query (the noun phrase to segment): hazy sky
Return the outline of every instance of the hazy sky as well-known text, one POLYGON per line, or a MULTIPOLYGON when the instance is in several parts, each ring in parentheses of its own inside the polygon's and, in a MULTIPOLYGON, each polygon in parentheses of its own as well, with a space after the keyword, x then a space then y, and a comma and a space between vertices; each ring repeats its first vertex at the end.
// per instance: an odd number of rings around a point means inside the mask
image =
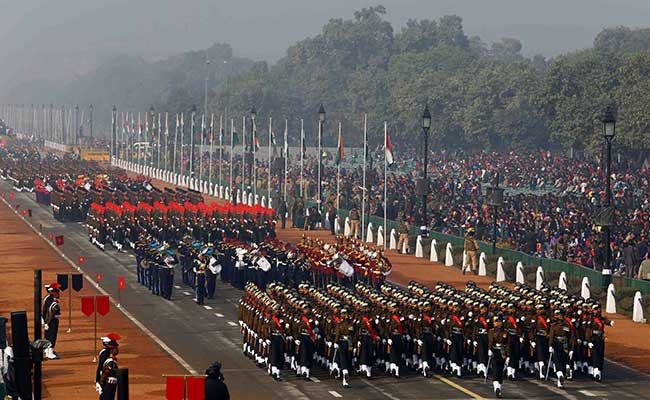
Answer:
POLYGON ((432 19, 453 13, 463 17, 466 32, 470 35, 479 35, 486 43, 505 37, 516 37, 522 41, 525 55, 540 53, 549 56, 566 51, 590 46, 595 35, 603 28, 620 25, 638 27, 650 25, 650 0, 644 0, 318 0, 239 0, 235 1, 189 0, 0 0, 0 82, 18 79, 44 79, 73 76, 85 72, 107 58, 122 53, 137 54, 149 59, 157 59, 192 49, 204 48, 215 42, 231 43, 236 55, 273 61, 283 56, 288 45, 307 36, 317 34, 328 19, 339 17, 350 18, 355 10, 372 5, 383 4, 388 10, 387 18, 397 30, 410 18, 432 19))

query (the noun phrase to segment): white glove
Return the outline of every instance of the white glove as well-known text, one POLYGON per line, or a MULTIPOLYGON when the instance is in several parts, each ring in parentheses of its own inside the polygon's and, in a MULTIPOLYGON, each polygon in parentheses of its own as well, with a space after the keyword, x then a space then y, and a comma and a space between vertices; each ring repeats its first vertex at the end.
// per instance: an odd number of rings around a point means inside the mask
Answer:
POLYGON ((505 360, 505 361, 504 365, 507 366, 509 365, 510 358, 508 356, 505 360))
POLYGON ((361 346, 361 342, 359 340, 357 343, 357 347, 360 347, 361 346))
POLYGON ((492 350, 488 350, 488 355, 489 357, 493 356, 493 354, 492 350))
POLYGON ((421 340, 417 340, 418 345, 421 346, 423 345, 423 341, 421 340))
POLYGON ((532 342, 530 343, 532 348, 535 349, 536 345, 536 343, 534 342, 532 342))
POLYGON ((592 349, 594 345, 592 344, 594 343, 589 342, 588 345, 589 348, 592 349))
POLYGON ((524 338, 522 337, 520 337, 520 343, 524 344, 522 343, 524 343, 524 338))
POLYGON ((549 353, 552 354, 554 353, 554 348, 552 347, 549 348, 549 353))
POLYGON ((578 345, 582 344, 582 340, 581 339, 577 339, 577 341, 578 345))
POLYGON ((392 339, 388 339, 388 344, 391 345, 392 345, 393 342, 392 339))
POLYGON ((299 340, 295 340, 295 343, 298 347, 300 345, 300 341, 299 340))
POLYGON ((406 339, 407 341, 411 341, 411 339, 410 335, 406 335, 406 339))
POLYGON ((327 347, 332 347, 332 342, 328 342, 330 341, 326 342, 327 347))
POLYGON ((386 339, 382 339, 382 343, 385 344, 387 343, 386 339))
POLYGON ((102 389, 101 385, 97 382, 95 385, 95 389, 98 393, 99 394, 101 395, 102 393, 102 389))
POLYGON ((446 339, 446 343, 451 346, 452 345, 452 341, 450 339, 446 339))
POLYGON ((469 347, 472 343, 471 339, 467 339, 467 344, 469 347))
POLYGON ((49 325, 47 324, 44 325, 44 330, 49 330, 49 325))
POLYGON ((615 322, 614 321, 610 321, 610 325, 612 328, 615 324, 615 322))
POLYGON ((265 343, 266 343, 267 346, 270 346, 271 342, 270 338, 269 340, 268 338, 265 343))
POLYGON ((338 349, 339 347, 338 343, 335 343, 334 345, 334 349, 338 349))
POLYGON ((569 359, 572 359, 573 357, 574 352, 573 351, 569 351, 569 359))

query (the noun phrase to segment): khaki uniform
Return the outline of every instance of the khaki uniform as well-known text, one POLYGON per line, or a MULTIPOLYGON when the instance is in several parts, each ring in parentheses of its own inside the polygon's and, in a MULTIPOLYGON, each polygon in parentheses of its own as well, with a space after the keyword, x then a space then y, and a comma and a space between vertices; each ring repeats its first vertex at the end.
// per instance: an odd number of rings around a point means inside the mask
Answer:
POLYGON ((466 253, 465 263, 463 266, 463 270, 466 271, 470 270, 477 273, 478 263, 477 253, 479 249, 477 241, 474 237, 468 236, 465 240, 464 245, 465 255, 466 253))
POLYGON ((356 238, 358 238, 360 233, 360 220, 359 213, 357 208, 353 208, 350 212, 349 216, 350 220, 350 231, 351 237, 356 238))
POLYGON ((398 252, 402 252, 404 242, 406 245, 406 253, 408 253, 410 249, 409 248, 409 230, 410 232, 409 226, 407 222, 403 221, 404 222, 401 222, 398 228, 399 237, 398 238, 397 248, 398 252))

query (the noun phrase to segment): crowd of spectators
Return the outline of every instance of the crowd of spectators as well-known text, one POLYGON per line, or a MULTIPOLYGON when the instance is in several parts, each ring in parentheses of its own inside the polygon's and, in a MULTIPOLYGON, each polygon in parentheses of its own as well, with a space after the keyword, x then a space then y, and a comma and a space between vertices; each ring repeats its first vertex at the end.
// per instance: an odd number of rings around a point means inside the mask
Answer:
MULTIPOLYGON (((572 158, 547 151, 515 152, 498 153, 494 152, 432 151, 429 156, 428 171, 430 183, 427 208, 427 221, 423 220, 421 196, 416 196, 415 183, 423 169, 415 154, 415 149, 403 151, 408 157, 395 156, 398 161, 388 171, 388 177, 384 178, 383 147, 369 151, 366 175, 368 192, 363 188, 362 155, 360 151, 349 151, 340 173, 331 156, 323 160, 322 185, 325 212, 332 206, 336 209, 337 191, 337 177, 339 177, 338 206, 345 209, 362 206, 362 195, 366 195, 365 213, 384 217, 384 206, 389 220, 407 219, 415 226, 426 225, 434 231, 462 236, 468 227, 475 227, 477 240, 492 241, 493 208, 486 204, 485 187, 493 184, 498 172, 501 185, 505 190, 505 205, 498 210, 497 229, 498 246, 539 256, 563 260, 600 270, 605 262, 606 244, 600 227, 594 225, 593 220, 595 209, 606 202, 605 177, 602 160, 572 158), (383 197, 385 184, 389 185, 386 205, 383 197)), ((615 155, 612 167, 612 190, 616 211, 616 225, 611 232, 612 266, 616 273, 636 278, 639 265, 649 254, 648 234, 650 229, 650 166, 615 155)), ((304 160, 301 180, 298 154, 292 154, 290 160, 287 181, 288 209, 303 207, 303 199, 315 200, 317 196, 317 158, 309 157, 304 160)), ((258 161, 256 167, 258 193, 266 194, 268 170, 266 161, 258 161)), ((282 171, 271 174, 273 190, 284 193, 282 171)), ((241 157, 233 158, 233 179, 236 184, 241 182, 241 157)), ((229 154, 224 154, 222 172, 225 184, 230 180, 229 154)), ((218 160, 213 158, 213 177, 217 176, 218 160)))

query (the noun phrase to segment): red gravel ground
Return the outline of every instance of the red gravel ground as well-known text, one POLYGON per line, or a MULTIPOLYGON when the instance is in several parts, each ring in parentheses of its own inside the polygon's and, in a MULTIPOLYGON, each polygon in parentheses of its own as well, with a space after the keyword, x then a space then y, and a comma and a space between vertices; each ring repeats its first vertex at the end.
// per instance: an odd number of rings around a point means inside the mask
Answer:
MULTIPOLYGON (((30 321, 30 336, 33 331, 33 270, 39 268, 43 270, 43 283, 56 281, 56 274, 75 272, 58 254, 14 214, 5 203, 0 202, 0 267, 4 284, 0 298, 0 314, 8 317, 11 311, 27 310, 30 321)), ((94 389, 94 377, 96 364, 92 362, 94 350, 94 340, 93 319, 83 315, 80 310, 80 296, 100 294, 84 280, 84 290, 72 294, 72 333, 67 333, 69 304, 67 290, 61 297, 63 312, 56 351, 62 358, 43 363, 43 399, 96 399, 98 396, 94 389)), ((145 400, 164 399, 165 389, 163 374, 181 374, 185 371, 155 343, 113 306, 109 315, 98 317, 98 337, 112 331, 118 332, 122 337, 118 359, 120 366, 129 369, 130 393, 132 399, 145 400)))

